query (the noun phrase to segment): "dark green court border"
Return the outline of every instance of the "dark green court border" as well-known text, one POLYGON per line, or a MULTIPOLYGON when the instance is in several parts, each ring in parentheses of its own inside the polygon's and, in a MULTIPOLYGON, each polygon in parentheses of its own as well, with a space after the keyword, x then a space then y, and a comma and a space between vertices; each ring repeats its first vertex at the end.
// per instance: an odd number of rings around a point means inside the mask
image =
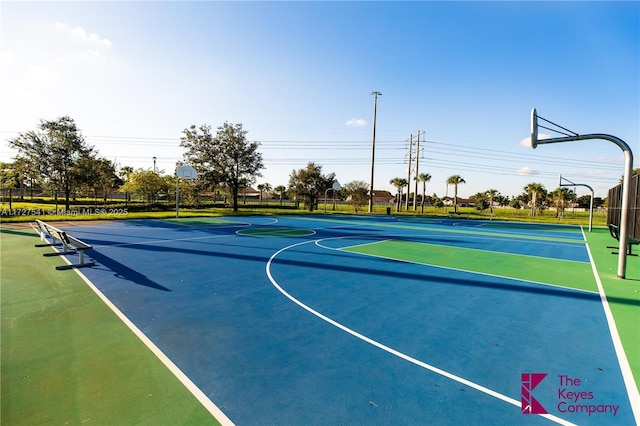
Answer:
POLYGON ((599 291, 594 281, 591 265, 587 263, 506 253, 502 253, 432 244, 419 243, 395 240, 387 240, 377 243, 352 247, 343 250, 359 253, 459 270, 492 275, 566 287, 595 292, 599 291))
MULTIPOLYGON (((598 227, 589 232, 585 232, 589 248, 604 289, 607 299, 615 321, 618 332, 638 388, 640 391, 640 256, 627 256, 626 279, 617 278, 618 255, 611 253, 619 251, 606 246, 617 246, 618 242, 611 237, 607 228, 598 227)), ((634 251, 637 255, 639 250, 635 247, 634 251)))
POLYGON ((130 425, 209 425, 218 423, 204 407, 117 316, 102 301, 74 271, 56 271, 55 266, 65 264, 61 258, 42 257, 42 253, 52 249, 33 247, 39 240, 31 228, 19 228, 5 224, 0 229, 1 335, 1 425, 76 424, 130 425))
POLYGON ((235 232, 240 235, 250 236, 269 237, 297 237, 313 235, 315 231, 308 229, 304 229, 281 227, 277 227, 270 226, 266 227, 258 227, 241 230, 235 232))

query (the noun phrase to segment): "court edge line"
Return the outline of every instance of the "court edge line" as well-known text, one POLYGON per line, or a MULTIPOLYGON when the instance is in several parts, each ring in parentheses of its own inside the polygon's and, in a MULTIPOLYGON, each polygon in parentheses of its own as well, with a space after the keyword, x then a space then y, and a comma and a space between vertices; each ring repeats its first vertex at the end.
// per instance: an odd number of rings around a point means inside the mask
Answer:
MULTIPOLYGON (((180 368, 176 365, 121 311, 77 268, 72 269, 116 315, 174 375, 220 424, 224 426, 234 426, 233 422, 200 390, 196 384, 192 382, 180 368)), ((69 266, 72 263, 64 256, 60 256, 69 266)), ((59 251, 52 245, 53 251, 59 251)), ((35 232, 40 233, 31 225, 35 232)))
MULTIPOLYGON (((316 245, 319 247, 330 250, 341 251, 355 255, 366 256, 407 263, 426 266, 436 268, 486 276, 504 279, 513 281, 517 281, 561 289, 596 295, 598 291, 587 290, 563 286, 554 284, 535 281, 499 275, 462 269, 426 263, 400 259, 366 253, 352 252, 343 249, 334 248, 319 244, 318 243, 325 240, 334 239, 351 238, 350 236, 348 237, 338 237, 316 240, 316 245)), ((388 240, 383 240, 378 242, 390 241, 388 240)), ((352 247, 360 246, 359 244, 352 247)), ((375 243, 366 243, 369 244, 376 244, 375 243)))
POLYGON ((585 241, 585 245, 591 262, 592 269, 600 295, 601 301, 618 361, 621 371, 636 424, 640 425, 640 392, 635 382, 635 380, 617 329, 613 315, 609 306, 605 291, 600 278, 594 261, 587 243, 585 241))
MULTIPOLYGON (((445 377, 491 396, 498 399, 521 408, 521 402, 478 384, 416 359, 385 345, 359 333, 347 327, 311 308, 292 296, 281 287, 273 277, 270 270, 272 262, 279 254, 291 248, 301 245, 319 241, 320 240, 311 240, 290 245, 283 248, 274 253, 269 259, 266 265, 266 273, 273 286, 286 297, 299 306, 319 318, 357 338, 378 348, 411 363, 445 377)), ((553 415, 549 414, 542 414, 540 416, 562 425, 570 426, 575 424, 553 415)))

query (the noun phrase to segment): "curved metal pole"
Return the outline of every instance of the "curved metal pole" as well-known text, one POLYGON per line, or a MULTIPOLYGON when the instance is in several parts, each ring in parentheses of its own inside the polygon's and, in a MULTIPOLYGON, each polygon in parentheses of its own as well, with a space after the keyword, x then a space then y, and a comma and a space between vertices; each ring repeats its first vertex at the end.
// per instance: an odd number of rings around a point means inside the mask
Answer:
POLYGON ((589 213, 590 211, 589 218, 589 232, 592 232, 593 209, 594 191, 592 187, 586 184, 574 183, 561 176, 560 177, 560 181, 559 185, 560 187, 573 186, 582 186, 587 187, 590 191, 591 193, 590 202, 589 213), (569 184, 571 185, 566 184, 562 184, 562 179, 564 179, 571 183, 569 184))
MULTIPOLYGON (((631 186, 630 182, 633 162, 633 155, 629 146, 621 139, 611 135, 605 134, 589 134, 574 136, 536 140, 532 147, 534 148, 538 145, 545 144, 565 142, 594 139, 601 139, 611 141, 620 147, 624 153, 625 159, 625 167, 623 179, 621 211, 620 226, 619 253, 618 262, 617 276, 621 278, 625 278, 626 270, 626 244, 628 233, 628 215, 631 186)), ((535 115, 535 108, 531 113, 535 115)))

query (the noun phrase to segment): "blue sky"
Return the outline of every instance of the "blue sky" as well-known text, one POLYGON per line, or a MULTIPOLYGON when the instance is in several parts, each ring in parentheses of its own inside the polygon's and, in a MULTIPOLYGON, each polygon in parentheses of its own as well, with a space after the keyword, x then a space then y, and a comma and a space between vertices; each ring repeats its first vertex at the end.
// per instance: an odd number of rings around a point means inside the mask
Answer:
POLYGON ((433 175, 426 192, 446 195, 446 178, 456 173, 468 182, 458 189, 462 197, 493 188, 508 196, 520 194, 528 182, 540 182, 549 190, 557 188, 559 176, 592 186, 599 197, 617 183, 623 170, 622 151, 608 141, 589 141, 541 146, 534 151, 520 142, 528 137, 530 109, 536 106, 540 115, 579 133, 609 133, 623 139, 640 155, 640 2, 111 2, 3 2, 0 10, 0 160, 9 162, 14 154, 5 141, 21 132, 35 129, 40 120, 70 115, 99 154, 124 166, 151 168, 156 155, 158 167, 171 174, 184 151, 178 146, 181 132, 192 124, 242 123, 250 140, 260 141, 266 167, 256 183, 286 184, 292 171, 305 167, 310 160, 322 165, 325 173, 335 172, 341 184, 358 179, 369 183, 373 113, 372 91, 379 91, 376 132, 375 188, 393 190, 390 179, 407 176, 407 139, 419 130, 424 131, 419 171, 433 175))

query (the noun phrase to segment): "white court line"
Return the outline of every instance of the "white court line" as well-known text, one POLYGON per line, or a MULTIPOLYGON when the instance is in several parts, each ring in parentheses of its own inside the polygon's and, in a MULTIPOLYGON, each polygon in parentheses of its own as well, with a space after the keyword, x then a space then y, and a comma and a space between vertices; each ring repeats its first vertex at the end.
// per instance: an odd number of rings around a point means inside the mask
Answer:
POLYGON ((592 269, 600 295, 601 301, 616 354, 623 378, 635 420, 636 424, 640 425, 640 393, 634 379, 632 371, 619 335, 612 312, 609 306, 605 292, 594 261, 591 254, 588 244, 585 243, 591 263, 592 269))
MULTIPOLYGON (((121 311, 80 271, 77 268, 73 268, 78 275, 117 316, 178 379, 218 422, 225 426, 233 426, 234 424, 188 377, 180 368, 176 365, 121 311)), ((72 263, 64 256, 60 256, 68 264, 72 263)), ((56 251, 55 247, 51 247, 56 251)))
MULTIPOLYGON (((450 379, 503 401, 521 408, 521 402, 478 384, 416 359, 385 345, 359 333, 326 316, 306 305, 291 295, 282 288, 273 277, 271 273, 271 265, 273 260, 281 253, 291 248, 312 242, 318 242, 313 240, 298 243, 282 248, 273 254, 269 259, 266 266, 266 273, 273 286, 281 293, 290 300, 302 308, 321 319, 359 339, 400 358, 423 368, 450 379)), ((564 425, 574 425, 574 424, 551 414, 543 414, 542 416, 554 422, 564 425)))

